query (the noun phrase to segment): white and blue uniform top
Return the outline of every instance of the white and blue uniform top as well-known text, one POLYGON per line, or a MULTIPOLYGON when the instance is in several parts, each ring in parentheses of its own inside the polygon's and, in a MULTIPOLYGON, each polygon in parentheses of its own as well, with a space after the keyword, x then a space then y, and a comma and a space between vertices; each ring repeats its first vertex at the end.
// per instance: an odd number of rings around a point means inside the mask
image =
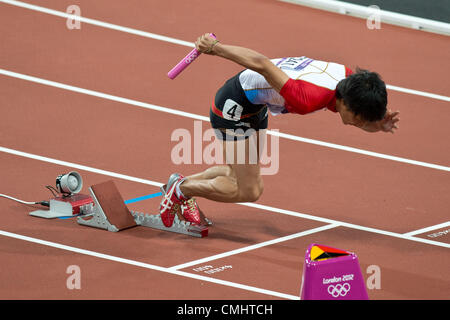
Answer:
POLYGON ((335 112, 335 92, 338 82, 352 73, 350 69, 341 64, 316 60, 303 56, 301 57, 289 57, 285 58, 271 59, 272 63, 282 70, 288 75, 290 79, 283 87, 279 93, 274 89, 271 86, 262 75, 249 69, 242 72, 239 76, 239 80, 247 98, 252 104, 266 104, 272 115, 277 115, 281 113, 295 113, 304 114, 327 108, 335 112))

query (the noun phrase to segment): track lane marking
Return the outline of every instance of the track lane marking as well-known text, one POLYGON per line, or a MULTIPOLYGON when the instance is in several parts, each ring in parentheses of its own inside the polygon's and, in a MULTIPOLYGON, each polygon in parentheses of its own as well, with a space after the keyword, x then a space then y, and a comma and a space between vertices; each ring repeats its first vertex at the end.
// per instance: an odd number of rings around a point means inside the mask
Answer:
POLYGON ((47 14, 56 16, 67 19, 75 19, 80 22, 104 28, 122 32, 144 37, 175 44, 190 47, 195 47, 194 43, 181 40, 170 37, 135 29, 114 24, 101 21, 80 16, 76 16, 72 14, 43 7, 23 2, 10 0, 0 0, 1 2, 18 7, 47 14))
MULTIPOLYGON (((113 30, 153 39, 193 48, 195 45, 194 43, 170 37, 144 31, 119 25, 101 21, 80 16, 75 18, 83 23, 89 24, 113 30)), ((68 19, 75 19, 74 15, 40 6, 13 0, 0 0, 0 2, 30 10, 35 11, 68 19)), ((387 89, 413 95, 417 95, 429 98, 450 102, 450 97, 418 90, 410 89, 392 85, 386 85, 387 89)))
POLYGON ((158 188, 164 184, 149 180, 139 178, 110 171, 95 168, 70 162, 64 161, 42 156, 20 151, 3 147, 0 146, 0 152, 8 153, 14 155, 45 162, 68 167, 108 176, 121 179, 154 186, 158 188))
POLYGON ((446 222, 428 227, 408 232, 403 234, 403 235, 408 236, 412 236, 435 230, 440 229, 445 227, 450 226, 450 221, 448 221, 446 222))
POLYGON ((244 290, 291 300, 299 300, 299 297, 274 291, 241 284, 229 281, 217 279, 195 274, 171 269, 137 261, 88 250, 53 242, 31 237, 9 232, 8 231, 0 230, 0 235, 16 239, 34 243, 51 247, 76 253, 125 264, 162 272, 185 277, 204 281, 244 290))
MULTIPOLYGON (((130 105, 132 105, 152 110, 176 115, 201 121, 210 122, 209 117, 199 115, 165 107, 155 105, 126 98, 116 96, 92 90, 82 88, 57 82, 15 72, 3 69, 0 69, 0 74, 6 76, 44 85, 83 94, 130 105)), ((307 138, 300 137, 294 135, 271 130, 267 130, 267 134, 291 140, 330 148, 364 155, 377 158, 399 162, 439 170, 450 172, 450 167, 399 157, 380 153, 356 148, 307 138)))
MULTIPOLYGON (((432 98, 446 101, 450 101, 450 98, 448 97, 432 94, 415 90, 407 89, 399 87, 391 86, 387 85, 392 88, 396 88, 391 90, 396 90, 402 92, 419 95, 421 95, 432 98)), ((144 268, 145 266, 144 265, 152 266, 152 268, 154 267, 159 268, 158 266, 154 266, 146 264, 131 260, 115 257, 112 258, 114 258, 120 259, 118 260, 114 260, 116 261, 124 263, 128 263, 124 261, 127 261, 135 262, 138 263, 133 265, 141 266, 140 263, 144 268), (122 261, 118 261, 120 260, 124 260, 122 261)), ((164 40, 166 39, 155 37, 151 37, 154 39, 180 44, 180 43, 175 42, 168 40, 164 40)), ((108 257, 112 257, 112 256, 105 255, 103 254, 98 254, 101 255, 103 259, 108 259, 108 257)), ((115 173, 114 177, 122 178, 122 179, 126 176, 122 175, 116 176, 116 174, 115 173)), ((410 235, 415 232, 420 230, 416 230, 416 231, 409 232, 403 235, 410 235)), ((207 279, 212 279, 207 277, 198 276, 194 278, 196 278, 200 277, 201 278, 208 278, 204 281, 210 281, 207 279)), ((106 173, 99 173, 102 172, 108 172, 103 170, 98 169, 96 169, 100 171, 96 173, 104 174, 106 173)), ((125 32, 129 32, 128 31, 123 31, 131 28, 123 28, 125 30, 116 29, 117 30, 125 32)), ((0 0, 2 2, 17 2, 15 1, 6 1, 0 0)), ((291 298, 295 299, 299 298, 295 296, 291 296, 291 298)), ((262 289, 265 291, 269 292, 268 294, 273 291, 262 289)), ((187 277, 191 277, 191 274, 188 273, 187 277)), ((136 181, 135 182, 145 183, 146 182, 136 181)), ((169 273, 178 274, 178 273, 169 272, 169 273)), ((254 288, 254 287, 245 286, 245 287, 254 288)), ((171 268, 164 268, 167 269, 172 269, 173 267, 171 268)), ((140 35, 142 35, 138 33, 134 34, 140 35)), ((97 25, 101 26, 103 25, 99 24, 97 25)), ((335 227, 339 225, 336 225, 332 227, 335 227)), ((4 231, 0 231, 1 234, 4 231)), ((156 184, 163 185, 159 183, 158 183, 156 184)), ((141 180, 145 180, 143 179, 138 179, 141 180)), ((86 20, 90 20, 92 19, 88 19, 86 20)), ((162 37, 164 36, 160 36, 158 37, 162 37)), ((427 229, 429 228, 425 228, 423 229, 427 229)), ((27 240, 25 241, 29 241, 31 240, 27 240)), ((21 239, 24 240, 26 239, 21 239)), ((82 250, 84 249, 79 249, 82 250)), ((87 253, 82 253, 85 254, 87 253)))
POLYGON ((211 256, 199 259, 185 263, 170 267, 169 269, 174 270, 178 270, 197 265, 203 263, 223 258, 261 248, 267 246, 294 239, 334 228, 339 227, 339 224, 329 224, 304 231, 278 238, 237 249, 218 254, 211 256))
MULTIPOLYGON (((428 244, 448 248, 450 248, 450 244, 415 237, 378 229, 358 225, 345 222, 311 215, 260 204, 256 203, 237 203, 235 204, 246 206, 263 210, 297 217, 331 224, 336 224, 340 226, 379 234, 428 244)), ((41 156, 16 150, 0 146, 0 152, 2 152, 45 162, 78 169, 86 171, 114 177, 135 182, 142 183, 158 187, 164 184, 153 181, 130 176, 113 172, 82 165, 41 156)))

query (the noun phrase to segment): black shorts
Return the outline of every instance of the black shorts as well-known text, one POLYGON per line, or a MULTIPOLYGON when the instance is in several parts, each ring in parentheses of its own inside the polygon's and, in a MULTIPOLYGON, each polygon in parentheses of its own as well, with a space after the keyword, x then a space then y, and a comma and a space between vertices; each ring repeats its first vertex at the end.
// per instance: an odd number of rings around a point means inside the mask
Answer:
POLYGON ((248 100, 242 87, 239 81, 240 73, 230 79, 217 91, 213 105, 210 111, 210 119, 212 127, 215 129, 216 135, 220 140, 229 140, 234 141, 246 139, 252 135, 256 131, 263 129, 267 129, 268 123, 268 111, 266 105, 257 105, 253 104, 248 100))

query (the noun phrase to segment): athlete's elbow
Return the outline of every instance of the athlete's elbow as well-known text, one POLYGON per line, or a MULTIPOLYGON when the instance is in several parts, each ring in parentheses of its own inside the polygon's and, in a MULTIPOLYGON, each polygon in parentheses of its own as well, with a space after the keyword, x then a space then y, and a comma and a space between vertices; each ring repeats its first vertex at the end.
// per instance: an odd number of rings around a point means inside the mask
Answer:
POLYGON ((260 54, 253 58, 254 67, 254 71, 255 71, 265 76, 268 74, 269 70, 268 66, 270 65, 267 63, 271 63, 270 59, 265 56, 261 54, 260 54))

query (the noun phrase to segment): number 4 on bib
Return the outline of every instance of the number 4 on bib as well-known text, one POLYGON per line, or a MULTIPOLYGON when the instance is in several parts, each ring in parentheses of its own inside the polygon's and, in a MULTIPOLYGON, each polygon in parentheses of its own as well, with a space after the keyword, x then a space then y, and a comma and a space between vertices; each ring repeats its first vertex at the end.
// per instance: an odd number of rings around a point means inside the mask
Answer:
POLYGON ((223 117, 228 120, 237 121, 239 121, 241 117, 243 109, 243 107, 231 99, 227 99, 224 105, 223 110, 223 117))

